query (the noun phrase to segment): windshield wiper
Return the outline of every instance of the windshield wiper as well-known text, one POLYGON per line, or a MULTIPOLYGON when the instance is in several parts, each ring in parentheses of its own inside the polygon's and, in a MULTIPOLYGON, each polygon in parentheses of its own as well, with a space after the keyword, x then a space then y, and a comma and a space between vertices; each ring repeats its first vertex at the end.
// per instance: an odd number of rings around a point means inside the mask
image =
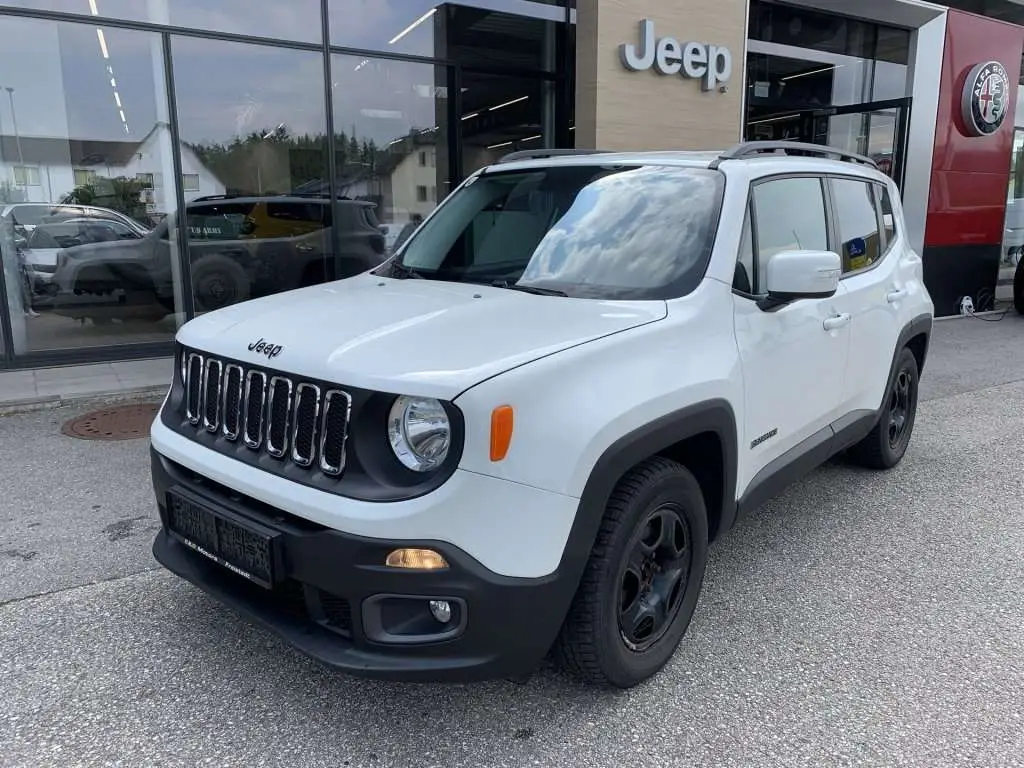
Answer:
POLYGON ((403 279, 425 279, 422 274, 396 260, 392 260, 389 264, 390 276, 394 277, 399 274, 403 279))
POLYGON ((515 283, 510 283, 509 281, 499 279, 491 282, 490 285, 494 287, 520 291, 533 294, 540 295, 568 297, 568 294, 559 290, 515 283))

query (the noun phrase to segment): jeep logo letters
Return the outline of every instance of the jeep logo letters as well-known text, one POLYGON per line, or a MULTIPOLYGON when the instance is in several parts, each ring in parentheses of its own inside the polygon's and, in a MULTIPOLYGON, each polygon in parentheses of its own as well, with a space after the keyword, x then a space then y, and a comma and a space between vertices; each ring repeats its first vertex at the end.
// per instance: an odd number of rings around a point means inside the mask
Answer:
POLYGON ((281 345, 276 345, 266 342, 261 337, 258 341, 253 343, 248 346, 249 351, 253 351, 259 354, 262 354, 268 357, 268 359, 272 359, 280 354, 283 348, 281 345))
POLYGON ((620 60, 625 68, 632 71, 644 71, 653 68, 661 75, 681 75, 686 78, 701 79, 702 90, 709 91, 725 87, 732 74, 732 57, 728 48, 697 42, 682 43, 673 37, 667 37, 656 40, 653 20, 643 19, 639 24, 640 36, 639 45, 625 43, 619 46, 620 60))

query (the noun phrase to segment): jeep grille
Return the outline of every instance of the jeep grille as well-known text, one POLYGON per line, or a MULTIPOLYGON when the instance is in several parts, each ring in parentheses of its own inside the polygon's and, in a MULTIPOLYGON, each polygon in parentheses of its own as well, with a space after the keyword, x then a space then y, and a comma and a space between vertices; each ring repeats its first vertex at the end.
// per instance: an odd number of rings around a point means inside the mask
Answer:
POLYGON ((345 451, 351 408, 351 396, 341 389, 323 389, 318 385, 281 373, 268 374, 261 370, 247 370, 240 365, 191 351, 182 367, 185 383, 185 409, 188 423, 198 431, 217 433, 230 442, 241 440, 250 449, 305 468, 316 467, 325 474, 334 477, 341 476, 345 466, 345 451))

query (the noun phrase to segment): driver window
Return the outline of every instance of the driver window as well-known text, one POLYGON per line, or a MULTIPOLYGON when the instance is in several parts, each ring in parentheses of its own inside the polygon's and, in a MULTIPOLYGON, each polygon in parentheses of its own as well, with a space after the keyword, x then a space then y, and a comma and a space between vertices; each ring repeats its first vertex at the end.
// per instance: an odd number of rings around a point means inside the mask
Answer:
MULTIPOLYGON (((756 185, 753 192, 757 238, 756 273, 760 276, 764 275, 768 259, 777 253, 793 250, 829 250, 828 237, 822 179, 815 177, 773 179, 756 185)), ((763 291, 763 286, 757 285, 756 290, 763 291)))

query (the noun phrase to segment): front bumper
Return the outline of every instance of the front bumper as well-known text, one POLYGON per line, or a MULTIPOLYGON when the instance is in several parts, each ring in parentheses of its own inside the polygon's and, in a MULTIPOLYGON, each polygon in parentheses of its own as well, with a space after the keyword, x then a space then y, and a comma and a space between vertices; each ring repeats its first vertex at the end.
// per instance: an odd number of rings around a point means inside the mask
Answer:
POLYGON ((152 456, 153 483, 164 526, 154 541, 153 554, 162 565, 252 621, 270 629, 295 648, 324 663, 359 676, 412 681, 472 681, 517 676, 537 669, 555 639, 577 586, 578 563, 543 578, 515 578, 493 573, 457 547, 441 542, 374 539, 347 534, 297 518, 225 488, 152 451, 152 456), (283 579, 271 590, 255 585, 185 546, 167 532, 167 494, 173 489, 185 492, 213 509, 226 510, 279 533, 283 579), (442 572, 412 572, 383 566, 387 553, 400 546, 430 548, 441 553, 451 566, 442 572), (454 614, 449 625, 433 627, 426 611, 430 600, 448 600, 454 614), (415 623, 437 633, 395 634, 387 631, 404 621, 416 611, 415 623))

